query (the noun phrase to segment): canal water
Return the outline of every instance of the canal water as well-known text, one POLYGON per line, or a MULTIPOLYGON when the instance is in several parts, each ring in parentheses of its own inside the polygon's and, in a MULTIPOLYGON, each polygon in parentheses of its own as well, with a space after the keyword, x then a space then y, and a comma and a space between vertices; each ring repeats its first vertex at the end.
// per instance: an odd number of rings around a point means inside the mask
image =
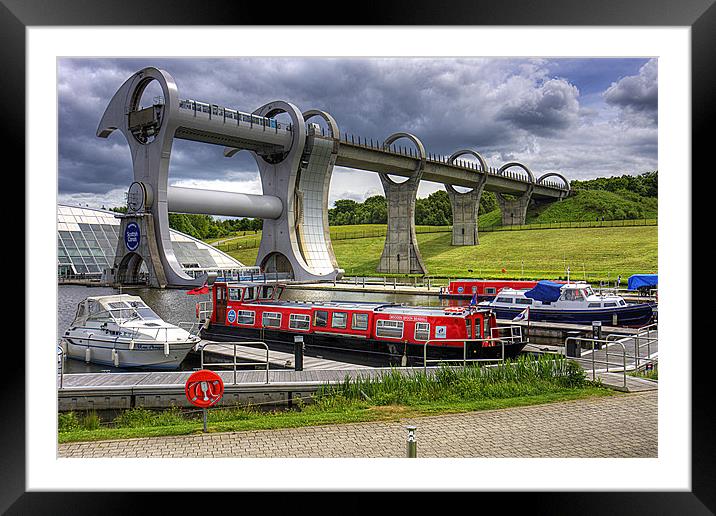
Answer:
MULTIPOLYGON (((124 288, 121 293, 140 296, 162 319, 173 324, 196 321, 196 303, 209 300, 209 294, 201 295, 187 295, 186 290, 176 289, 124 288)), ((281 297, 287 300, 320 301, 356 301, 402 303, 417 306, 439 306, 447 301, 440 300, 437 296, 359 292, 340 292, 320 290, 286 289, 281 297)), ((58 343, 62 334, 69 328, 74 318, 78 303, 91 296, 111 295, 120 293, 119 289, 108 287, 93 287, 69 285, 58 285, 58 343)), ((67 359, 64 367, 65 373, 80 372, 123 371, 125 370, 104 365, 88 364, 78 360, 67 359)), ((182 365, 182 369, 189 370, 199 367, 198 360, 190 355, 182 365)))

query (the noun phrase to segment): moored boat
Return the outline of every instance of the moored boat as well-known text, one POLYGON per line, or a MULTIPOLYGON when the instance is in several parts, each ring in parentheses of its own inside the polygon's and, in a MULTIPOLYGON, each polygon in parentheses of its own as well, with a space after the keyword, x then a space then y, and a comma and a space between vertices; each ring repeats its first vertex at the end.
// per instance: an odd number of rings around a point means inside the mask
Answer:
POLYGON ((540 281, 533 289, 504 289, 491 301, 479 302, 479 306, 492 309, 500 319, 512 319, 529 307, 529 319, 538 321, 583 324, 588 325, 595 321, 599 321, 604 325, 640 327, 650 323, 654 315, 653 305, 646 303, 629 304, 619 295, 595 293, 587 282, 575 282, 559 283, 548 281, 540 281))
POLYGON ((60 344, 65 354, 70 358, 98 364, 126 368, 178 369, 181 363, 200 340, 199 336, 163 320, 137 296, 121 294, 116 295, 89 297, 79 303, 75 318, 69 329, 65 331, 60 344))
POLYGON ((538 281, 528 280, 495 280, 473 279, 456 279, 449 282, 448 286, 440 288, 439 297, 442 299, 471 299, 474 295, 478 301, 491 300, 504 288, 521 289, 534 287, 538 281))
POLYGON ((518 327, 499 328, 493 311, 474 306, 454 307, 417 307, 388 303, 338 301, 320 302, 285 301, 280 298, 284 286, 273 284, 260 284, 215 282, 213 286, 213 305, 209 322, 202 330, 202 337, 211 340, 262 341, 273 349, 293 349, 295 337, 301 335, 307 354, 338 350, 362 358, 361 362, 382 365, 389 363, 412 364, 420 363, 425 354, 431 359, 440 358, 494 358, 508 358, 516 356, 524 346, 518 327))

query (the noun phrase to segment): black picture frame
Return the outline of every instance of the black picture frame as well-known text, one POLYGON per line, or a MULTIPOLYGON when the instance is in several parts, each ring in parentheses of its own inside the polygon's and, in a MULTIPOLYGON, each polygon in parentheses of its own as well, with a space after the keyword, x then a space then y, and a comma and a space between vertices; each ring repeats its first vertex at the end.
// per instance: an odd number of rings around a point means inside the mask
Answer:
MULTIPOLYGON (((713 0, 611 0, 592 2, 584 0, 548 0, 456 1, 449 4, 419 0, 408 3, 394 2, 343 5, 350 14, 335 15, 347 11, 316 3, 277 4, 275 14, 264 3, 228 2, 199 2, 183 0, 124 0, 120 2, 77 0, 0 0, 0 62, 3 72, 0 81, 0 98, 3 102, 2 143, 6 148, 21 149, 25 143, 25 29, 30 26, 177 25, 197 25, 197 16, 203 18, 202 25, 280 25, 288 23, 299 25, 438 25, 685 26, 691 28, 692 107, 692 151, 693 170, 710 170, 708 147, 713 146, 708 130, 716 118, 714 92, 716 88, 716 7, 713 0), (333 13, 332 19, 321 13, 333 13)), ((591 492, 477 493, 480 508, 496 503, 502 513, 518 508, 532 513, 573 514, 714 514, 716 510, 714 425, 711 421, 710 368, 712 359, 692 359, 692 490, 688 492, 591 492)), ((0 406, 3 410, 0 427, 0 511, 10 514, 51 514, 144 513, 151 509, 148 493, 25 492, 25 402, 16 389, 0 388, 0 406)), ((217 494, 173 493, 161 498, 162 512, 169 512, 175 503, 184 513, 210 505, 219 508, 217 494)), ((394 500, 404 513, 424 510, 432 496, 444 499, 445 493, 415 493, 384 497, 380 504, 394 500)), ((25 386, 25 357, 15 349, 2 371, 4 385, 25 386)), ((335 499, 342 512, 363 513, 375 508, 360 492, 352 492, 335 499)), ((302 493, 289 493, 285 499, 287 506, 328 512, 327 506, 317 507, 302 493)), ((705 320, 706 305, 697 306, 695 292, 692 296, 692 322, 705 320)), ((237 509, 246 501, 245 494, 231 495, 237 509)), ((685 347, 696 341, 697 333, 684 334, 685 347)), ((20 153, 16 169, 24 168, 24 155, 20 153)), ((690 177, 693 194, 706 188, 693 189, 697 178, 690 177)), ((27 195, 23 180, 17 186, 27 195)), ((691 276, 683 280, 691 286, 691 276)), ((685 216, 692 216, 689 205, 685 216)))

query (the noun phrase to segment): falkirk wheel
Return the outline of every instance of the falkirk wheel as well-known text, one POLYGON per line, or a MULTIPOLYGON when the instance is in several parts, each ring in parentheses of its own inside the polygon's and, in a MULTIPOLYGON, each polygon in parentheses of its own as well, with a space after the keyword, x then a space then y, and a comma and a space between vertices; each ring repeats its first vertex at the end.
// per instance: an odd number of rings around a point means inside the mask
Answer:
POLYGON ((194 278, 184 273, 172 248, 168 217, 169 211, 264 218, 257 263, 264 271, 282 273, 298 281, 338 280, 345 272, 338 267, 329 236, 327 214, 329 185, 340 142, 337 124, 329 114, 314 109, 303 113, 293 104, 282 101, 271 102, 248 114, 225 107, 180 98, 175 81, 168 72, 150 66, 133 74, 115 93, 102 117, 97 130, 97 137, 106 138, 116 130, 121 131, 129 145, 132 158, 134 180, 128 191, 127 212, 122 218, 114 265, 111 269, 111 281, 122 284, 136 281, 142 262, 147 266, 150 285, 156 287, 194 287, 212 280, 207 274, 194 278), (241 150, 249 151, 258 165, 264 195, 255 195, 174 187, 167 185, 173 141, 177 138, 222 146, 229 157, 241 150), (164 97, 145 109, 139 105, 146 87, 155 80, 161 88, 164 97), (320 131, 318 125, 304 123, 315 116, 325 119, 332 138, 314 138, 320 131), (290 124, 279 123, 274 117, 284 112, 292 119, 290 124))

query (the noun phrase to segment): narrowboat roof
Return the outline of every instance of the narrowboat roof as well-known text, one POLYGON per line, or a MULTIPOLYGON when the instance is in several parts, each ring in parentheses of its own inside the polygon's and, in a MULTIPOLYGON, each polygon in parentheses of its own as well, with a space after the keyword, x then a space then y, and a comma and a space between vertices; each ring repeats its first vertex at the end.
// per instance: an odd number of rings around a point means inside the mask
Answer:
MULTIPOLYGON (((349 301, 295 301, 273 300, 256 300, 242 303, 237 308, 243 307, 248 308, 252 306, 261 307, 270 307, 303 309, 350 310, 362 310, 380 313, 400 315, 421 316, 456 315, 461 315, 470 310, 470 307, 425 307, 388 303, 349 301)), ((474 307, 472 311, 486 311, 474 307)))

